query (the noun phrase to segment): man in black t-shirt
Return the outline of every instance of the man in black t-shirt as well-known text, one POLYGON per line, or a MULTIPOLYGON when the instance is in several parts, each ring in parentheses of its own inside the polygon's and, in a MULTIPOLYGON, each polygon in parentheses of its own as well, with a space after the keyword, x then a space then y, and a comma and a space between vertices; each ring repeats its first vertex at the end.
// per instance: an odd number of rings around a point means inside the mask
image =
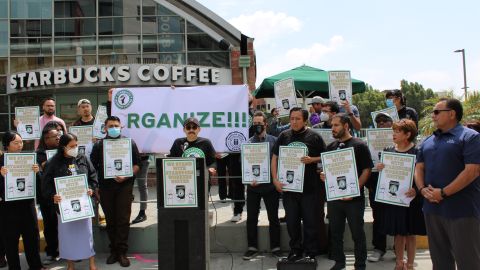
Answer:
POLYGON ((306 126, 308 119, 308 111, 300 108, 292 108, 290 111, 290 119, 291 129, 281 132, 273 149, 273 154, 271 163, 271 167, 273 183, 278 192, 283 193, 283 202, 286 214, 286 220, 288 233, 290 237, 290 252, 288 256, 288 261, 297 261, 303 258, 303 251, 305 250, 306 256, 312 259, 319 253, 318 238, 318 216, 320 204, 320 196, 322 184, 318 177, 317 168, 317 164, 320 160, 320 155, 325 149, 325 144, 322 138, 315 132, 310 129, 306 126), (303 193, 292 192, 282 192, 283 184, 278 179, 278 159, 280 146, 290 146, 303 146, 307 148, 307 156, 301 158, 301 162, 305 164, 303 193), (301 224, 303 219, 303 243, 302 245, 301 224))
POLYGON ((78 113, 80 117, 78 120, 73 123, 72 122, 72 126, 76 126, 93 125, 95 118, 92 114, 92 109, 91 102, 87 99, 82 99, 77 102, 78 113))
POLYGON ((198 135, 201 129, 199 123, 198 119, 192 117, 185 119, 183 126, 183 130, 187 137, 178 138, 175 140, 170 150, 169 157, 185 157, 204 158, 210 175, 214 175, 216 172, 216 167, 215 150, 210 140, 206 138, 199 137, 198 135))
MULTIPOLYGON (((367 145, 361 139, 352 137, 350 133, 350 119, 348 115, 341 113, 332 117, 332 135, 336 140, 327 146, 327 151, 331 151, 339 149, 353 148, 354 152, 360 191, 360 197, 346 198, 327 202, 329 222, 331 237, 331 254, 336 264, 330 269, 334 270, 345 269, 346 261, 345 255, 343 249, 343 241, 346 219, 348 222, 354 242, 355 265, 355 269, 366 269, 367 250, 366 241, 366 237, 364 229, 364 221, 365 201, 363 188, 370 176, 373 165, 370 152, 367 145)), ((325 175, 322 171, 321 178, 325 182, 325 175)))

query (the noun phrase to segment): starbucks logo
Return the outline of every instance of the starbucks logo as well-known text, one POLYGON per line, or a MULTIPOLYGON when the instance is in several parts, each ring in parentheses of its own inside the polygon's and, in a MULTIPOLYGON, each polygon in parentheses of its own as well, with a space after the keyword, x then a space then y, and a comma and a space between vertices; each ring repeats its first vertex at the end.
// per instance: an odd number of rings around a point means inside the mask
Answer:
POLYGON ((229 150, 233 152, 239 152, 241 149, 241 144, 245 142, 246 140, 245 136, 241 133, 236 131, 232 132, 226 137, 226 145, 229 150))
POLYGON ((299 147, 303 147, 307 149, 307 156, 308 154, 308 149, 307 145, 302 142, 295 141, 290 143, 289 142, 288 146, 299 147))
POLYGON ((205 158, 205 156, 204 152, 200 149, 195 147, 191 147, 191 148, 186 149, 182 155, 182 157, 195 158, 205 158))
POLYGON ((115 105, 120 109, 125 109, 129 107, 133 102, 133 95, 129 90, 125 89, 124 89, 117 92, 114 98, 115 105))

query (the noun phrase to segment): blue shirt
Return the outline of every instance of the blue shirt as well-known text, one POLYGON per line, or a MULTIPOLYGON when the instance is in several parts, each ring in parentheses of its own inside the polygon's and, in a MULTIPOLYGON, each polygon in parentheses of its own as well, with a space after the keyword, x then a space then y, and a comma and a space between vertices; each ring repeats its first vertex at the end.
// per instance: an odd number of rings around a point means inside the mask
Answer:
MULTIPOLYGON (((417 153, 417 162, 424 163, 424 176, 425 186, 431 185, 435 188, 443 188, 450 184, 465 168, 465 164, 480 164, 480 135, 476 131, 459 125, 445 132, 435 131, 433 135, 425 139, 417 153)), ((472 183, 460 191, 444 199, 439 203, 431 203, 427 200, 424 200, 424 213, 440 215, 446 218, 452 218, 475 217, 480 219, 480 177, 477 177, 472 183)))

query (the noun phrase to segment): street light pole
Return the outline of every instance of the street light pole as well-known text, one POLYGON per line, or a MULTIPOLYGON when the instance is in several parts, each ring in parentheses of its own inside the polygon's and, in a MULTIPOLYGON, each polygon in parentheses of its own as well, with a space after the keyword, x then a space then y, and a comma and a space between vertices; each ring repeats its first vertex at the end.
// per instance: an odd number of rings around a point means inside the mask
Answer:
POLYGON ((465 99, 466 101, 467 97, 467 85, 466 72, 465 55, 465 49, 454 50, 455 53, 461 52, 462 53, 463 61, 463 71, 464 83, 464 87, 465 95, 464 93, 465 99))

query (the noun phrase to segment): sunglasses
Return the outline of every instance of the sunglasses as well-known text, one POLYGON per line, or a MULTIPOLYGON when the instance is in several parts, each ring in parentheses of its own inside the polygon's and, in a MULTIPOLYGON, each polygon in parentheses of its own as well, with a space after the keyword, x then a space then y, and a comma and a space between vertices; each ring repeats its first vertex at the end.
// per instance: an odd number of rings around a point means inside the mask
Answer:
POLYGON ((436 109, 438 110, 434 110, 431 112, 435 115, 437 115, 444 111, 450 111, 453 109, 436 109))
POLYGON ((186 128, 184 129, 189 130, 195 130, 199 127, 195 125, 188 125, 184 127, 186 128))

